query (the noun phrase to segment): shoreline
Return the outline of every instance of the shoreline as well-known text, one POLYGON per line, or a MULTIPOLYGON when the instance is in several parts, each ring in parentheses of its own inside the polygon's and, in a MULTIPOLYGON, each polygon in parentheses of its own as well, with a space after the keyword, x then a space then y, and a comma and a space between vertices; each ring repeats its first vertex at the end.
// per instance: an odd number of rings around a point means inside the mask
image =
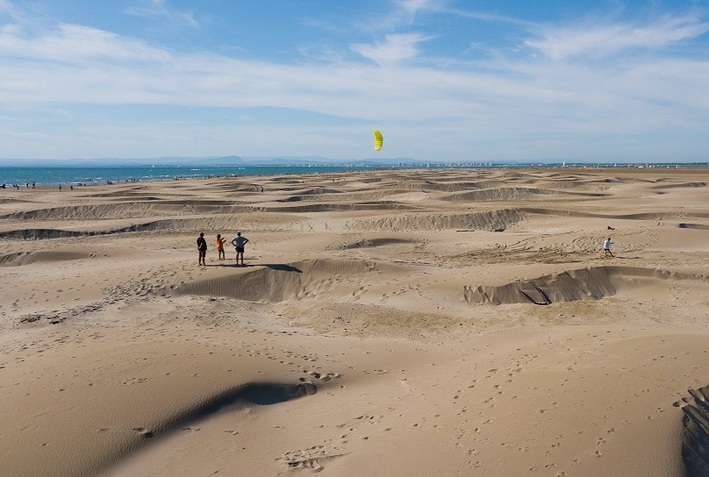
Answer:
MULTIPOLYGON (((231 179, 239 177, 261 177, 341 173, 345 174, 384 171, 392 172, 399 171, 442 171, 457 170, 461 171, 488 170, 532 171, 551 170, 575 171, 630 170, 636 171, 673 169, 687 171, 696 170, 700 171, 709 168, 709 163, 683 163, 600 165, 589 165, 577 164, 568 166, 554 163, 548 164, 517 164, 511 163, 485 166, 481 165, 450 166, 443 164, 435 164, 433 168, 422 164, 403 166, 395 166, 379 165, 352 167, 346 165, 336 166, 303 166, 299 165, 287 166, 198 166, 193 170, 208 169, 215 172, 221 169, 234 169, 242 172, 227 174, 207 173, 203 175, 190 176, 177 173, 161 178, 141 178, 137 171, 154 171, 155 168, 148 166, 90 166, 86 167, 76 166, 59 167, 36 166, 10 166, 0 167, 0 171, 14 169, 22 171, 28 169, 64 171, 69 170, 110 171, 122 169, 135 172, 123 177, 102 178, 100 182, 95 182, 91 179, 77 178, 60 180, 56 178, 39 183, 35 178, 24 177, 18 182, 17 178, 0 178, 0 191, 4 189, 32 189, 32 183, 37 188, 55 188, 61 185, 65 187, 73 186, 80 187, 137 183, 203 179, 231 179), (309 172, 309 169, 327 169, 319 172, 309 172), (261 169, 274 171, 269 173, 262 173, 261 169)), ((189 167, 160 166, 156 169, 165 169, 175 172, 189 167)), ((84 177, 91 174, 79 174, 84 177)))

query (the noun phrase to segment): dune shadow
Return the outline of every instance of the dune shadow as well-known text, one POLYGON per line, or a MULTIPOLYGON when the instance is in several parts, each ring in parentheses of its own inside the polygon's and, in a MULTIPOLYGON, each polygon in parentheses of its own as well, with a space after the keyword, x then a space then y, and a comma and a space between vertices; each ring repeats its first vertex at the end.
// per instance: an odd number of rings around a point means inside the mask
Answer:
POLYGON ((689 389, 690 396, 675 403, 675 406, 680 407, 683 412, 682 422, 684 431, 682 449, 682 459, 685 467, 684 477, 697 477, 709 475, 709 386, 698 389, 689 389))
POLYGON ((172 418, 160 428, 163 433, 207 417, 220 411, 232 407, 243 407, 250 404, 257 405, 271 405, 285 402, 316 393, 317 388, 313 384, 305 383, 292 384, 274 383, 250 383, 228 389, 212 397, 181 414, 172 418))
POLYGON ((283 271, 294 272, 299 273, 303 273, 302 270, 298 269, 298 268, 291 265, 285 264, 264 264, 262 265, 272 270, 283 271))
POLYGON ((682 223, 678 224, 679 229, 680 228, 686 229, 705 230, 709 230, 709 225, 698 224, 690 223, 682 223))
POLYGON ((210 267, 219 267, 238 268, 240 269, 247 268, 264 267, 273 270, 299 273, 303 273, 303 271, 291 265, 285 264, 253 264, 237 265, 233 263, 223 263, 218 264, 210 264, 205 266, 210 267))
POLYGON ((180 430, 193 425, 218 413, 238 410, 251 405, 256 406, 274 405, 307 396, 317 394, 317 386, 309 382, 301 382, 297 384, 292 384, 268 382, 252 382, 227 389, 183 411, 168 417, 164 420, 151 428, 136 427, 132 429, 142 438, 137 442, 131 442, 118 452, 110 462, 106 462, 100 470, 105 470, 128 458, 160 439, 180 430))

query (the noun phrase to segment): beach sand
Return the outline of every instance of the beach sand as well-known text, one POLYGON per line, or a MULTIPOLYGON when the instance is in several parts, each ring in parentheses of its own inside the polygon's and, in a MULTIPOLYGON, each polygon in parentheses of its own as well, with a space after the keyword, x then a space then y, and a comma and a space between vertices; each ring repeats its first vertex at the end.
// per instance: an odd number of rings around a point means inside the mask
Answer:
POLYGON ((708 385, 709 353, 709 169, 590 169, 518 170, 412 170, 133 183, 57 189, 9 189, 0 191, 0 390, 0 476, 189 476, 368 475, 405 476, 513 476, 682 475, 682 409, 672 406, 692 389, 708 385), (216 233, 231 240, 238 230, 247 238, 244 268, 235 266, 233 247, 227 246, 227 261, 217 261, 216 233), (197 266, 196 238, 203 231, 208 240, 207 267, 197 266), (604 258, 601 244, 610 236, 614 257, 604 258))

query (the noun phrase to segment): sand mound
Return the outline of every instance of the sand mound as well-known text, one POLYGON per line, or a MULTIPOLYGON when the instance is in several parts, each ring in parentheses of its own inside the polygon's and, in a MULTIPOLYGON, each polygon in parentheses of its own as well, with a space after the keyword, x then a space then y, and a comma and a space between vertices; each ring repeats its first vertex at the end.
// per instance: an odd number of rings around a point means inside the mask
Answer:
POLYGON ((292 195, 285 198, 276 200, 276 202, 295 202, 316 201, 322 203, 328 203, 332 202, 348 204, 355 203, 371 203, 388 197, 411 192, 409 189, 396 189, 388 187, 382 190, 376 191, 363 189, 362 191, 356 192, 325 193, 312 195, 308 194, 302 194, 292 195))
MULTIPOLYGON (((664 189, 690 188, 704 187, 708 187, 706 182, 680 182, 682 183, 668 184, 663 184, 653 188, 661 190, 664 189)), ((657 182, 662 182, 661 180, 657 182)))
POLYGON ((488 201, 511 200, 518 200, 527 199, 536 196, 552 195, 558 192, 533 188, 505 187, 507 188, 494 188, 456 193, 442 198, 442 200, 455 202, 458 201, 488 201))
POLYGON ((94 220, 118 218, 143 217, 147 215, 155 215, 157 211, 168 212, 174 212, 174 208, 167 210, 161 205, 146 203, 124 203, 120 204, 98 204, 77 206, 61 207, 24 211, 6 215, 4 218, 14 220, 94 220))
POLYGON ((363 239, 343 246, 342 249, 352 249, 373 247, 377 247, 389 245, 404 244, 411 244, 414 242, 412 240, 384 237, 386 238, 379 238, 363 239))
POLYGON ((38 251, 36 252, 22 252, 0 256, 0 266, 20 266, 29 265, 34 263, 51 262, 77 260, 88 258, 92 256, 91 254, 69 251, 38 251))
POLYGON ((419 183, 407 181, 397 184, 400 187, 409 191, 416 190, 434 192, 454 192, 463 191, 471 189, 476 189, 480 187, 477 183, 471 182, 458 182, 448 183, 441 181, 426 180, 419 183))
POLYGON ((443 215, 412 215, 378 218, 380 219, 359 220, 344 227, 356 230, 367 230, 410 231, 456 229, 489 230, 503 230, 509 226, 525 219, 524 213, 514 209, 505 209, 467 214, 443 215))
POLYGON ((139 202, 104 204, 85 205, 42 209, 18 212, 6 215, 2 218, 13 220, 50 220, 54 221, 77 220, 98 220, 153 217, 183 215, 212 214, 232 214, 252 211, 254 207, 247 207, 236 205, 225 205, 224 201, 212 201, 190 200, 179 201, 169 200, 161 200, 157 202, 139 202))
POLYGON ((604 217, 604 216, 576 210, 566 210, 550 208, 523 208, 519 211, 527 214, 560 216, 564 217, 583 218, 604 217))
POLYGON ((492 286, 464 287, 464 300, 469 303, 513 304, 518 303, 532 303, 542 305, 558 302, 564 302, 584 300, 596 300, 615 295, 622 288, 631 284, 635 287, 660 279, 693 279, 702 278, 692 275, 675 273, 649 268, 618 266, 604 266, 600 267, 580 269, 542 276, 531 280, 514 282, 501 286, 492 286))
POLYGON ((300 190, 299 193, 304 196, 311 196, 316 195, 314 196, 325 194, 340 194, 342 191, 338 189, 327 188, 319 187, 314 188, 308 188, 300 190))
POLYGON ((578 197, 602 197, 606 195, 598 192, 589 192, 562 190, 555 190, 551 188, 515 187, 503 187, 499 188, 488 188, 479 190, 456 193, 442 198, 442 200, 455 202, 458 201, 504 201, 523 200, 533 198, 545 198, 549 196, 560 195, 572 195, 578 197))
MULTIPOLYGON (((82 194, 85 194, 90 197, 104 198, 119 197, 139 193, 140 190, 142 194, 148 187, 146 186, 141 186, 126 188, 121 188, 118 190, 107 192, 97 192, 93 190, 92 191, 93 187, 84 188, 83 186, 78 186, 77 190, 81 190, 82 194)), ((104 188, 100 188, 97 190, 105 190, 104 188)), ((91 184, 94 185, 100 185, 98 184, 91 184)))
MULTIPOLYGON (((286 207, 265 207, 264 210, 270 212, 282 212, 305 213, 325 212, 350 211, 384 210, 399 209, 413 209, 412 206, 394 202, 380 201, 375 202, 353 203, 324 203, 308 204, 286 207)), ((298 202, 298 200, 290 200, 287 202, 298 202)))
POLYGON ((685 211, 679 212, 657 212, 643 213, 621 214, 597 214, 574 210, 568 210, 552 208, 534 208, 528 207, 517 209, 521 212, 529 214, 542 215, 549 215, 574 218, 596 218, 626 220, 635 220, 660 221, 676 219, 681 217, 706 218, 709 214, 702 212, 685 211))
POLYGON ((244 221, 243 217, 215 215, 202 218, 190 219, 170 219, 153 221, 141 224, 137 224, 105 232, 103 233, 112 234, 135 232, 164 231, 199 231, 232 229, 236 230, 240 228, 244 221))
POLYGON ((301 261, 290 264, 271 264, 255 270, 223 277, 197 281, 184 284, 176 289, 176 294, 185 295, 220 296, 250 301, 280 302, 289 299, 297 299, 329 292, 333 299, 337 294, 332 291, 339 285, 343 286, 342 296, 351 296, 354 284, 346 285, 349 278, 365 274, 374 274, 383 269, 382 265, 362 261, 317 259, 301 261))
POLYGON ((0 238, 9 239, 37 240, 59 238, 84 236, 85 235, 91 235, 91 233, 83 232, 52 229, 21 229, 19 230, 15 230, 0 232, 0 238))
POLYGON ((52 229, 22 229, 0 232, 0 238, 27 240, 41 240, 59 238, 122 234, 136 232, 171 231, 211 231, 236 230, 242 227, 245 218, 235 215, 215 215, 192 219, 171 219, 159 220, 112 229, 80 231, 52 229))
MULTIPOLYGON (((595 181, 590 181, 571 176, 567 179, 561 180, 544 180, 537 183, 537 187, 543 187, 558 190, 565 190, 572 189, 576 191, 591 191, 595 192, 604 191, 610 187, 605 183, 599 183, 595 181)), ((606 194, 598 193, 597 196, 602 196, 606 194)))

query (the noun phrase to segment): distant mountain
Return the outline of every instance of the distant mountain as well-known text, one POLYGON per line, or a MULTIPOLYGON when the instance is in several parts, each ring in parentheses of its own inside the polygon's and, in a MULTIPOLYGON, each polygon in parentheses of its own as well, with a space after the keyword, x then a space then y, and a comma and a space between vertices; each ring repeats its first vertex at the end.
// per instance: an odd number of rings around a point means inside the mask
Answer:
POLYGON ((244 164, 253 165, 269 165, 276 166, 299 165, 374 165, 391 166, 402 162, 409 163, 419 163, 423 164, 424 162, 415 160, 408 158, 377 158, 355 159, 335 159, 317 156, 279 156, 275 157, 243 157, 244 164))
POLYGON ((78 159, 24 159, 0 158, 0 166, 9 167, 101 167, 140 166, 223 166, 245 165, 256 166, 320 165, 345 165, 394 166, 401 163, 410 164, 426 164, 422 161, 418 161, 408 158, 389 158, 343 159, 335 159, 317 156, 303 156, 245 157, 232 155, 225 156, 185 157, 174 156, 151 158, 100 158, 78 159))

